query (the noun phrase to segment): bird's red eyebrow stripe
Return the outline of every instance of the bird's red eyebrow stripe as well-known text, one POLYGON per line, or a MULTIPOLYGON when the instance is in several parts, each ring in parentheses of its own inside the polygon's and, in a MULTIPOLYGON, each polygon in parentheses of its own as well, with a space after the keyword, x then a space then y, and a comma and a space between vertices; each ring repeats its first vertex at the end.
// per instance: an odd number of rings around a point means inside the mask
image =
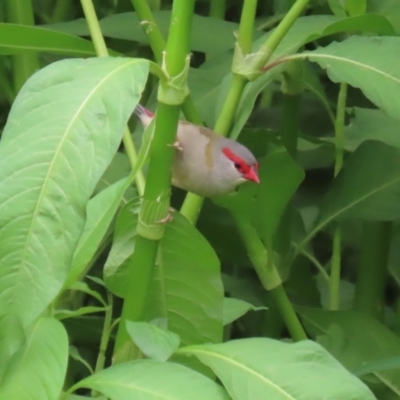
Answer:
POLYGON ((232 152, 229 148, 225 147, 222 150, 222 151, 225 155, 228 158, 235 163, 237 163, 241 166, 242 172, 242 173, 246 173, 250 170, 251 166, 244 162, 243 159, 242 159, 232 152))

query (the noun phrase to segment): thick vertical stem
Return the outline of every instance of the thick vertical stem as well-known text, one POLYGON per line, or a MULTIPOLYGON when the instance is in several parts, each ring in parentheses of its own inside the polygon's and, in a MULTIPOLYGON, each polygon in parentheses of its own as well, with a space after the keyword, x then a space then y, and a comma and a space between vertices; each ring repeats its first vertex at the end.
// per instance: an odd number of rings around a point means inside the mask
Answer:
POLYGON ((392 228, 392 222, 375 222, 365 221, 363 225, 362 242, 356 283, 354 305, 354 309, 365 313, 377 318, 381 318, 384 304, 384 293, 388 270, 388 258, 392 228))
POLYGON ((282 93, 282 114, 281 133, 281 137, 282 143, 286 148, 290 156, 294 159, 296 159, 297 147, 298 134, 299 112, 301 96, 300 94, 282 93))
POLYGON ((219 19, 224 19, 225 17, 226 4, 226 0, 210 0, 210 8, 209 13, 210 17, 216 18, 219 19))
MULTIPOLYGON (((20 54, 12 56, 13 58, 13 66, 14 88, 16 94, 19 91, 28 78, 37 70, 39 69, 38 53, 28 54, 20 54)), ((8 22, 24 25, 34 25, 34 15, 31 0, 6 0, 8 22)))
MULTIPOLYGON (((129 272, 129 289, 124 301, 120 324, 118 329, 114 355, 114 362, 122 362, 136 357, 135 348, 129 338, 126 328, 126 320, 140 321, 144 319, 148 294, 152 279, 159 242, 163 234, 163 229, 158 219, 167 216, 160 213, 168 212, 170 193, 172 163, 175 153, 175 149, 169 145, 175 142, 180 107, 159 102, 159 104, 155 118, 155 132, 150 154, 150 161, 145 191, 137 229, 138 235, 129 272)), ((194 6, 194 0, 175 0, 173 6, 170 30, 164 62, 167 75, 173 78, 181 75, 186 67, 186 59, 189 52, 189 41, 192 17, 194 6)), ((164 99, 162 91, 162 86, 158 98, 164 99)), ((177 95, 181 93, 178 89, 177 95)))
POLYGON ((251 261, 264 288, 268 290, 274 300, 287 327, 293 339, 297 341, 308 339, 301 324, 285 291, 278 273, 275 266, 270 259, 267 251, 250 222, 238 215, 234 215, 236 224, 251 261))
POLYGON ((278 308, 288 330, 293 340, 297 341, 306 340, 307 336, 302 326, 284 289, 283 285, 281 285, 276 288, 270 291, 271 296, 272 296, 278 308))
MULTIPOLYGON (((143 29, 147 37, 157 63, 162 64, 162 56, 163 52, 166 47, 166 43, 162 34, 156 23, 155 19, 147 1, 148 0, 130 0, 139 18, 142 22, 143 29)), ((186 118, 195 124, 202 125, 203 123, 195 107, 193 100, 189 94, 186 98, 182 106, 182 109, 186 118)))
MULTIPOLYGON (((334 227, 330 279, 329 287, 330 293, 330 309, 335 310, 339 309, 340 297, 341 261, 341 231, 338 222, 334 227)), ((346 107, 347 91, 347 83, 341 83, 338 97, 337 110, 335 125, 335 149, 336 155, 334 172, 335 178, 339 173, 343 165, 344 143, 344 131, 346 107)))

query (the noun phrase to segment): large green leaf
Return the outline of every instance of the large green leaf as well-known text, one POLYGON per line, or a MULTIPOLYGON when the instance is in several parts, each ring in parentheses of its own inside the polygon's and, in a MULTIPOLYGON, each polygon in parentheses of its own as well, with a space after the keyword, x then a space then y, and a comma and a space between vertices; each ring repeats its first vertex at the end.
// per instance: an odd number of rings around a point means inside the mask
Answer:
MULTIPOLYGON (((354 312, 348 311, 329 311, 299 307, 298 312, 309 333, 318 337, 321 344, 332 354, 347 368, 352 371, 356 371, 362 368, 368 368, 369 365, 382 360, 400 356, 400 338, 383 325, 369 316, 354 312)), ((373 376, 383 385, 399 397, 400 395, 400 368, 388 370, 378 369, 372 372, 373 376)))
POLYGON ((374 396, 364 384, 347 371, 319 345, 310 341, 304 341, 294 344, 285 343, 275 340, 264 338, 253 338, 232 341, 222 344, 192 346, 180 349, 178 353, 195 356, 202 362, 211 368, 224 385, 230 396, 235 400, 248 400, 271 399, 277 400, 300 399, 331 399, 374 400, 374 396))
POLYGON ((104 394, 112 400, 157 400, 164 399, 185 400, 189 399, 194 400, 229 400, 229 397, 222 387, 210 379, 199 373, 180 365, 176 364, 151 360, 139 360, 116 365, 99 372, 79 382, 74 388, 88 387, 104 394))
POLYGON ((179 347, 180 339, 178 335, 168 330, 163 326, 160 326, 156 324, 159 320, 153 323, 141 322, 126 321, 126 329, 134 343, 137 345, 141 352, 149 358, 161 361, 167 361, 176 349, 179 347))
MULTIPOLYGON (((219 342, 222 338, 222 323, 223 289, 220 276, 219 261, 211 247, 201 234, 180 214, 175 211, 173 222, 167 224, 163 239, 160 244, 160 252, 157 263, 155 277, 149 297, 151 299, 147 307, 147 321, 162 317, 168 317, 168 329, 178 334, 184 344, 191 344, 207 342, 219 342)), ((131 202, 121 210, 118 217, 113 245, 104 270, 107 287, 121 297, 130 288, 126 287, 128 270, 131 266, 131 258, 134 248, 134 240, 136 233, 138 202, 131 202)))
MULTIPOLYGON (((366 31, 386 35, 394 35, 395 33, 391 25, 384 17, 372 14, 353 17, 342 18, 330 15, 315 15, 298 18, 280 43, 273 55, 270 61, 271 62, 281 57, 293 54, 302 46, 318 39, 324 37, 342 32, 357 31, 366 31)), ((259 78, 247 85, 235 116, 234 127, 231 133, 231 137, 237 137, 247 120, 258 96, 284 68, 278 66, 264 74, 259 78)), ((254 48, 258 48, 266 41, 273 31, 272 31, 255 41, 254 48)))
POLYGON ((0 23, 0 54, 5 55, 18 54, 30 52, 44 52, 75 56, 95 56, 96 52, 93 45, 90 41, 68 34, 49 30, 34 26, 21 25, 5 23, 0 23))
POLYGON ((66 60, 52 64, 34 75, 21 90, 12 108, 0 145, 0 296, 1 312, 17 315, 25 325, 34 320, 58 294, 66 278, 66 274, 85 222, 86 205, 98 181, 111 161, 120 143, 127 121, 143 90, 148 72, 148 62, 144 60, 113 58, 66 60))
POLYGON ((400 219, 400 149, 390 146, 378 141, 364 141, 346 161, 342 170, 333 183, 321 206, 320 213, 312 229, 300 244, 300 248, 306 243, 318 232, 335 219, 353 217, 378 221, 391 221, 400 219))
POLYGON ((353 86, 362 90, 366 97, 387 113, 392 118, 399 119, 400 100, 398 94, 400 87, 400 72, 397 67, 400 62, 400 55, 398 51, 400 44, 400 37, 379 37, 353 36, 341 42, 334 42, 323 48, 319 48, 311 52, 305 52, 300 56, 306 56, 310 61, 317 62, 322 68, 326 69, 331 80, 335 82, 346 82, 353 86))
POLYGON ((62 324, 58 320, 47 318, 42 318, 38 320, 29 333, 26 342, 14 356, 7 366, 6 373, 2 381, 0 388, 0 398, 10 400, 34 400, 57 399, 60 394, 62 389, 67 366, 68 354, 68 338, 65 330, 62 324))
POLYGON ((378 140, 395 147, 400 148, 400 120, 389 117, 385 113, 378 109, 372 109, 354 108, 354 117, 349 125, 345 128, 345 150, 354 151, 361 143, 367 140, 378 140))

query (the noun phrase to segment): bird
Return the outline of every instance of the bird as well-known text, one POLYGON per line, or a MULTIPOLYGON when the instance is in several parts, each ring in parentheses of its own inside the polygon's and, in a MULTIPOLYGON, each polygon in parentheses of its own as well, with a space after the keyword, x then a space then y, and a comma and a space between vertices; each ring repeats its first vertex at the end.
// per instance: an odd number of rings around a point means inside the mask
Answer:
MULTIPOLYGON (((233 140, 223 137, 210 129, 181 120, 178 123, 176 142, 171 144, 176 150, 172 171, 172 185, 203 197, 213 197, 233 192, 238 186, 247 181, 260 183, 258 172, 258 163, 252 152, 243 145, 233 140)), ((135 108, 134 113, 144 127, 148 126, 154 117, 154 113, 139 104, 135 108)))

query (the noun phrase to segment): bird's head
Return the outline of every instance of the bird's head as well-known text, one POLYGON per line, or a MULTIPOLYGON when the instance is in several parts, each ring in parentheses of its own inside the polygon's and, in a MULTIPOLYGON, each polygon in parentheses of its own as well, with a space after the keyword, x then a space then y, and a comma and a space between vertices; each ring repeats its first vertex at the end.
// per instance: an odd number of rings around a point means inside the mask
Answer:
POLYGON ((258 173, 258 163, 254 156, 247 148, 236 142, 232 141, 231 145, 222 148, 222 152, 225 158, 230 161, 231 164, 238 175, 240 181, 251 181, 257 183, 261 182, 260 181, 258 173))

